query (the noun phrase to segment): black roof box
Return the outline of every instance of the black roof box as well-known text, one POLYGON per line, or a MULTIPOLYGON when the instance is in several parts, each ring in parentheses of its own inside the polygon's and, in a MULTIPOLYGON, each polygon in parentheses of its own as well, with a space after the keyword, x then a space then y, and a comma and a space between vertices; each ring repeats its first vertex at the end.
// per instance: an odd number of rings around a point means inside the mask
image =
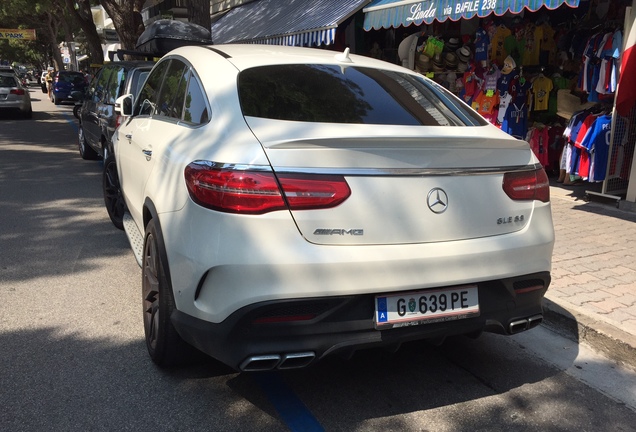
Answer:
POLYGON ((191 45, 208 45, 212 43, 210 30, 196 24, 174 20, 164 19, 160 19, 149 25, 137 40, 136 51, 149 54, 159 58, 172 50, 179 47, 191 45))

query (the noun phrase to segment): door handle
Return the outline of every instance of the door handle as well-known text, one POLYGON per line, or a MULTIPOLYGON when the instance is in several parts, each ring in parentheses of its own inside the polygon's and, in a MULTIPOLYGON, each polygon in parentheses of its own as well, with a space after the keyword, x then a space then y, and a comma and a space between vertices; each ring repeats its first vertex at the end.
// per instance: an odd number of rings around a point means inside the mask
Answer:
POLYGON ((126 139, 131 140, 132 138, 132 134, 126 134, 125 137, 126 139))
POLYGON ((152 154, 152 150, 145 149, 141 151, 145 156, 147 161, 149 161, 151 158, 152 154))

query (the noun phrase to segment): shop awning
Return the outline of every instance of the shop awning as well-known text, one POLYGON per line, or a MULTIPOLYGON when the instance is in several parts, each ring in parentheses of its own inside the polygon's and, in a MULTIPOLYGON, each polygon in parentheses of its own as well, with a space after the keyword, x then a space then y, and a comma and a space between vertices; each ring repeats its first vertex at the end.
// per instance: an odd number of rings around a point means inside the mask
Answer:
POLYGON ((476 16, 485 17, 492 14, 500 16, 508 12, 519 13, 523 10, 536 11, 543 7, 554 9, 564 4, 574 8, 579 6, 579 0, 472 0, 468 1, 456 0, 374 0, 362 10, 365 14, 364 29, 368 30, 386 28, 396 28, 402 26, 430 24, 435 20, 442 22, 448 20, 456 21, 460 19, 469 19, 476 16))
POLYGON ((255 43, 300 46, 318 46, 322 44, 328 45, 333 43, 335 39, 336 28, 355 13, 362 9, 371 0, 259 0, 234 8, 212 25, 212 39, 214 44, 227 43, 255 43))

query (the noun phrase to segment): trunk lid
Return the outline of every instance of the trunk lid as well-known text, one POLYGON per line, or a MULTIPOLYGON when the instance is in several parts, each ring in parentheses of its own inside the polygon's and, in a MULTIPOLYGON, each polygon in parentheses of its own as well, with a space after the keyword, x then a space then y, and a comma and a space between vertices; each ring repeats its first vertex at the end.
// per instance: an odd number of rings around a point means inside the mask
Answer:
POLYGON ((534 165, 535 160, 529 146, 523 141, 517 140, 491 126, 461 127, 425 127, 345 124, 319 124, 271 120, 249 117, 248 124, 261 143, 275 172, 295 172, 337 174, 344 175, 351 190, 351 196, 338 207, 321 210, 300 210, 291 212, 300 233, 310 242, 328 245, 359 245, 445 242, 506 234, 523 229, 532 215, 534 201, 513 201, 502 190, 503 173, 534 165))

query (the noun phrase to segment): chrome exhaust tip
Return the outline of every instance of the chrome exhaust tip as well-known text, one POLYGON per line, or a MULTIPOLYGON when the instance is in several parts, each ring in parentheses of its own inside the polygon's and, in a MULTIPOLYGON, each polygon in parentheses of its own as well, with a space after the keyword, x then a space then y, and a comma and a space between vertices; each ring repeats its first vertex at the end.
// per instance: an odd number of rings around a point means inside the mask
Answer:
POLYGON ((252 356, 243 361, 239 367, 241 371, 264 371, 271 370, 277 367, 281 360, 280 355, 260 355, 256 356, 252 356))
POLYGON ((535 327, 541 324, 543 320, 543 315, 539 314, 528 318, 528 329, 534 328, 535 327))
POLYGON ((284 354, 279 365, 278 364, 278 369, 292 369, 305 367, 313 361, 315 357, 315 353, 311 352, 304 352, 300 353, 294 353, 284 354))
POLYGON ((522 319, 520 320, 512 321, 509 325, 509 330, 510 334, 515 334, 524 331, 528 329, 528 320, 526 319, 522 319))

